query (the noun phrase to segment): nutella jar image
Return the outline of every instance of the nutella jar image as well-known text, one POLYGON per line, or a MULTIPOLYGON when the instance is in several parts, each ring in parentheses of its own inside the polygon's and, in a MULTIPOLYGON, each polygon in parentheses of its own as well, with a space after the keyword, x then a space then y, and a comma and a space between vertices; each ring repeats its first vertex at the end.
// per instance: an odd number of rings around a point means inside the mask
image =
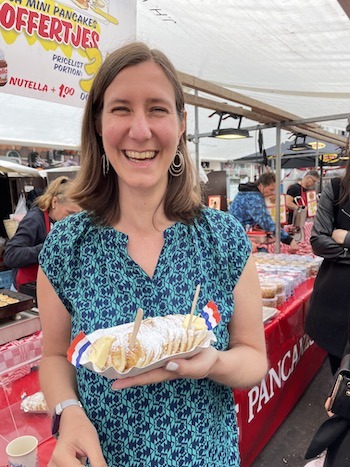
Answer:
POLYGON ((2 86, 6 85, 7 81, 7 62, 6 62, 4 53, 0 48, 0 86, 2 86))

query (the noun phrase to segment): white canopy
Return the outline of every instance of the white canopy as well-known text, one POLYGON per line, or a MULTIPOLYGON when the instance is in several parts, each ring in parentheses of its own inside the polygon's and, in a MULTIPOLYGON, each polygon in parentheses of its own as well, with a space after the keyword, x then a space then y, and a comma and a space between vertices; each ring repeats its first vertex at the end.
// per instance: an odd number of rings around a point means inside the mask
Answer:
MULTIPOLYGON (((305 118, 320 117, 350 113, 350 20, 340 4, 346 4, 345 0, 291 0, 287 1, 275 0, 179 0, 172 2, 165 0, 137 1, 137 38, 165 52, 171 59, 178 70, 215 83, 250 97, 305 118)), ((35 147, 75 148, 79 145, 80 135, 81 109, 0 93, 0 141, 15 144, 25 144, 35 147)), ((200 138, 199 156, 204 160, 232 160, 257 151, 257 138, 253 132, 253 138, 239 141, 221 141, 211 138, 200 138)), ((218 117, 208 118, 212 111, 199 108, 199 133, 205 133, 217 127, 218 117)), ((322 126, 331 131, 337 127, 339 132, 345 129, 346 120, 322 122, 322 126)), ((276 143, 274 129, 264 130, 264 143, 267 148, 276 143)), ((188 132, 193 134, 195 130, 194 107, 188 106, 189 119, 188 132)), ((257 123, 243 119, 242 127, 252 126, 257 123)), ((289 134, 282 132, 282 142, 289 134)))
POLYGON ((25 176, 34 177, 40 177, 40 172, 36 169, 19 164, 9 161, 4 160, 0 160, 0 173, 17 175, 17 174, 25 176))

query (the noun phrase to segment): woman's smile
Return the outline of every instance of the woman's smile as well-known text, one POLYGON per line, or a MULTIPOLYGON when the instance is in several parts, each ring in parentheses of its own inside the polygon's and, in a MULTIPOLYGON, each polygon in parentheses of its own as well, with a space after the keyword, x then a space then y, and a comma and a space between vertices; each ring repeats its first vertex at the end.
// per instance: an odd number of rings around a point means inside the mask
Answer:
POLYGON ((141 151, 143 152, 126 150, 122 152, 124 153, 124 154, 129 160, 134 161, 140 161, 151 160, 155 158, 157 154, 157 151, 141 151))

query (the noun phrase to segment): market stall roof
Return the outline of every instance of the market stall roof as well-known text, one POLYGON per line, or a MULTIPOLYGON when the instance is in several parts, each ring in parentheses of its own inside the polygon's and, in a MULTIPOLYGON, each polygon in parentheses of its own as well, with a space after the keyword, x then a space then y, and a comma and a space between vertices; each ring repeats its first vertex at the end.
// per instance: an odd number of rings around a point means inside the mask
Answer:
POLYGON ((10 161, 2 160, 0 158, 0 173, 13 175, 16 174, 28 176, 33 177, 40 177, 40 171, 36 170, 36 169, 19 164, 10 161))
POLYGON ((141 38, 165 50, 171 57, 178 69, 185 72, 306 118, 348 112, 350 99, 349 70, 350 21, 347 14, 337 0, 291 0, 284 2, 277 0, 219 0, 214 2, 210 0, 195 1, 179 0, 175 2, 149 0, 140 4, 138 10, 138 33, 141 38))
MULTIPOLYGON (((291 0, 284 2, 277 0, 216 0, 202 0, 170 2, 166 0, 150 0, 137 3, 137 38, 164 51, 172 60, 177 68, 182 72, 218 85, 266 104, 265 115, 269 115, 269 105, 303 118, 349 114, 350 104, 350 62, 349 58, 350 42, 350 23, 348 15, 348 3, 344 0, 291 0)), ((81 109, 0 93, 0 142, 27 144, 34 147, 78 148, 80 139, 81 109)), ((206 160, 232 160, 254 152, 257 145, 257 132, 252 132, 253 138, 242 141, 218 141, 213 138, 201 138, 199 147, 200 157, 206 160)), ((198 131, 204 133, 217 127, 217 120, 208 117, 213 111, 200 108, 198 131)), ((335 127, 343 131, 347 123, 343 120, 327 121, 321 124, 332 132, 335 127)), ((263 131, 266 147, 275 144, 275 129, 268 129, 263 131)), ((188 132, 195 133, 194 106, 188 106, 189 119, 188 132)), ((242 126, 248 126, 260 120, 253 119, 243 120, 242 126)), ((287 139, 289 133, 282 132, 282 141, 287 139)), ((241 108, 250 108, 240 104, 241 108)))

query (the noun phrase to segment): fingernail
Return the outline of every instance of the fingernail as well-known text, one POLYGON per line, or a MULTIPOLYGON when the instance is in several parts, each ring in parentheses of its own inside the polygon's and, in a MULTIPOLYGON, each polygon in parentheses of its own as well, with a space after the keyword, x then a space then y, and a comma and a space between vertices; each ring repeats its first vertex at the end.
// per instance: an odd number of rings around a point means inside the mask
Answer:
POLYGON ((168 362, 165 368, 167 369, 165 370, 172 371, 177 371, 177 370, 179 366, 177 363, 173 362, 168 362))
POLYGON ((118 390, 123 388, 123 381, 121 380, 116 380, 112 385, 112 390, 118 390))

